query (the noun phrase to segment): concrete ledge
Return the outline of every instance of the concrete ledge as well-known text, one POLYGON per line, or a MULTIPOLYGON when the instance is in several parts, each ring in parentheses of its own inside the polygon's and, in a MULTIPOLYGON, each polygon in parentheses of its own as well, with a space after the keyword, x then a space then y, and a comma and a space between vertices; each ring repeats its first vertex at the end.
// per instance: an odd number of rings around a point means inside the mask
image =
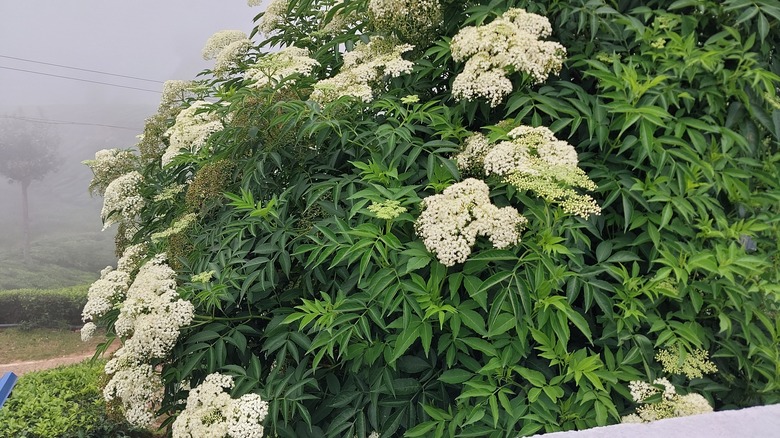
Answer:
POLYGON ((673 438, 767 438, 780 437, 780 404, 749 408, 739 410, 723 411, 700 415, 660 420, 652 423, 636 424, 622 424, 597 428, 581 431, 559 432, 533 436, 540 438, 673 438))

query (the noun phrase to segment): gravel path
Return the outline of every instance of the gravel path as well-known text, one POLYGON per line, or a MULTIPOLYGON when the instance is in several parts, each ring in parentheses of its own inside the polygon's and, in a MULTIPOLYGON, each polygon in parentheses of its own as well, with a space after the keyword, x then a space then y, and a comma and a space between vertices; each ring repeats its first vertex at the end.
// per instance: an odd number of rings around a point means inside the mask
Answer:
MULTIPOLYGON (((9 363, 5 364, 0 364, 0 375, 10 371, 19 376, 29 372, 49 369, 64 365, 69 365, 79 363, 92 357, 94 353, 81 353, 83 354, 72 355, 40 360, 9 363)), ((114 343, 103 357, 110 357, 110 354, 118 348, 118 343, 114 343)))

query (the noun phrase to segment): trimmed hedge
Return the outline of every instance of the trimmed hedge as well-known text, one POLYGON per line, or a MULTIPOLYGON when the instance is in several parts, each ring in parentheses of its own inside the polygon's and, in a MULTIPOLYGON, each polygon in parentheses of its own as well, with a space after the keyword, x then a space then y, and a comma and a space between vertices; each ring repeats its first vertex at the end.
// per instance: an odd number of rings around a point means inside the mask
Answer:
POLYGON ((26 374, 20 378, 11 396, 0 411, 0 437, 55 438, 78 437, 82 438, 101 437, 150 437, 150 433, 143 431, 135 431, 123 422, 119 422, 107 413, 106 405, 103 399, 101 382, 104 361, 87 361, 80 364, 26 374))
POLYGON ((54 327, 66 324, 73 325, 81 324, 81 312, 87 300, 88 285, 46 290, 30 289, 21 289, 0 291, 0 324, 22 324, 32 326, 54 327))

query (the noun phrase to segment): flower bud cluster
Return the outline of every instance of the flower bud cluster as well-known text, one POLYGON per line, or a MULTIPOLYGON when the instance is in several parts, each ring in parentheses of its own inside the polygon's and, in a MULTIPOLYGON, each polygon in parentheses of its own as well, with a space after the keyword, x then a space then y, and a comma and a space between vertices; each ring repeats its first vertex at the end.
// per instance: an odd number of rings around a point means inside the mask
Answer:
POLYGON ((316 83, 310 98, 322 104, 331 102, 343 96, 351 96, 359 99, 367 103, 374 99, 374 87, 379 85, 383 76, 396 77, 411 72, 413 62, 402 59, 402 54, 413 49, 413 45, 405 44, 398 44, 392 39, 381 37, 373 37, 367 44, 357 43, 354 50, 343 55, 344 62, 340 72, 334 76, 316 83))
POLYGON ((208 107, 209 103, 205 101, 196 101, 189 107, 181 111, 176 117, 175 124, 165 133, 169 138, 169 145, 162 157, 162 165, 164 166, 170 163, 176 156, 180 154, 182 149, 195 153, 205 144, 211 134, 223 129, 223 125, 219 118, 219 115, 214 112, 203 110, 208 107))
POLYGON ((420 36, 431 33, 440 27, 443 22, 443 9, 441 3, 437 0, 369 0, 368 7, 369 16, 376 29, 381 32, 388 33, 394 32, 402 37, 404 41, 419 40, 420 36))
MULTIPOLYGON (((295 74, 306 75, 310 75, 315 66, 320 66, 317 61, 309 57, 309 53, 307 50, 295 47, 288 47, 278 52, 266 55, 261 58, 252 66, 246 71, 244 75, 246 79, 255 81, 253 86, 258 88, 270 85, 275 86, 283 79, 295 74)), ((291 80, 287 84, 292 86, 295 82, 291 80)))
POLYGON ((396 200, 388 200, 378 203, 371 202, 373 203, 366 208, 379 219, 391 220, 394 219, 403 213, 407 211, 407 209, 401 205, 400 201, 396 200))
POLYGON ((499 208, 490 202, 488 186, 481 180, 470 178, 446 188, 441 194, 431 196, 423 199, 423 210, 416 222, 417 233, 422 239, 427 249, 435 254, 442 264, 449 266, 464 262, 471 252, 471 247, 475 244, 477 236, 487 236, 495 248, 504 248, 520 242, 520 235, 527 222, 526 218, 522 216, 512 207, 499 208))
POLYGON ((680 374, 684 375, 689 379, 702 378, 704 374, 708 374, 717 372, 717 366, 709 360, 707 350, 696 349, 688 353, 683 356, 678 345, 675 344, 671 347, 661 350, 656 354, 655 359, 663 365, 663 371, 672 374, 680 374))
POLYGON ((478 98, 486 98, 494 108, 512 91, 512 84, 506 75, 516 72, 522 72, 528 75, 533 83, 543 82, 550 74, 559 72, 567 51, 559 43, 539 40, 551 35, 551 26, 547 18, 514 7, 487 25, 466 27, 460 30, 451 41, 451 50, 453 61, 467 61, 463 71, 454 79, 452 91, 454 96, 459 99, 474 100, 478 98))
POLYGON ((262 423, 268 413, 268 403, 264 401, 256 394, 246 394, 237 399, 233 399, 225 390, 231 389, 234 385, 232 377, 216 373, 207 376, 203 382, 189 392, 185 408, 179 415, 172 425, 172 437, 177 438, 204 438, 217 437, 240 438, 262 438, 264 431, 262 423))
POLYGON ((119 222, 130 223, 136 218, 146 203, 140 192, 140 185, 143 180, 142 176, 138 171, 133 171, 116 178, 105 188, 104 199, 101 215, 104 224, 103 229, 107 229, 111 224, 119 222))

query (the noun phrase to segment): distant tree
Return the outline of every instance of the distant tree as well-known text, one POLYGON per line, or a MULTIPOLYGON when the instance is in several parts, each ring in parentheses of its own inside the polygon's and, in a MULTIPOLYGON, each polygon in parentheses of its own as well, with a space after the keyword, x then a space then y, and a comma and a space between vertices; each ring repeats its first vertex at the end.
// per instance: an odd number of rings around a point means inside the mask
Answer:
POLYGON ((33 181, 41 180, 48 174, 56 170, 59 164, 59 158, 57 153, 58 139, 57 135, 47 126, 13 118, 7 118, 0 125, 0 174, 7 178, 9 183, 19 183, 22 195, 22 217, 24 240, 23 252, 26 263, 30 258, 30 246, 31 240, 28 195, 28 188, 33 181))

